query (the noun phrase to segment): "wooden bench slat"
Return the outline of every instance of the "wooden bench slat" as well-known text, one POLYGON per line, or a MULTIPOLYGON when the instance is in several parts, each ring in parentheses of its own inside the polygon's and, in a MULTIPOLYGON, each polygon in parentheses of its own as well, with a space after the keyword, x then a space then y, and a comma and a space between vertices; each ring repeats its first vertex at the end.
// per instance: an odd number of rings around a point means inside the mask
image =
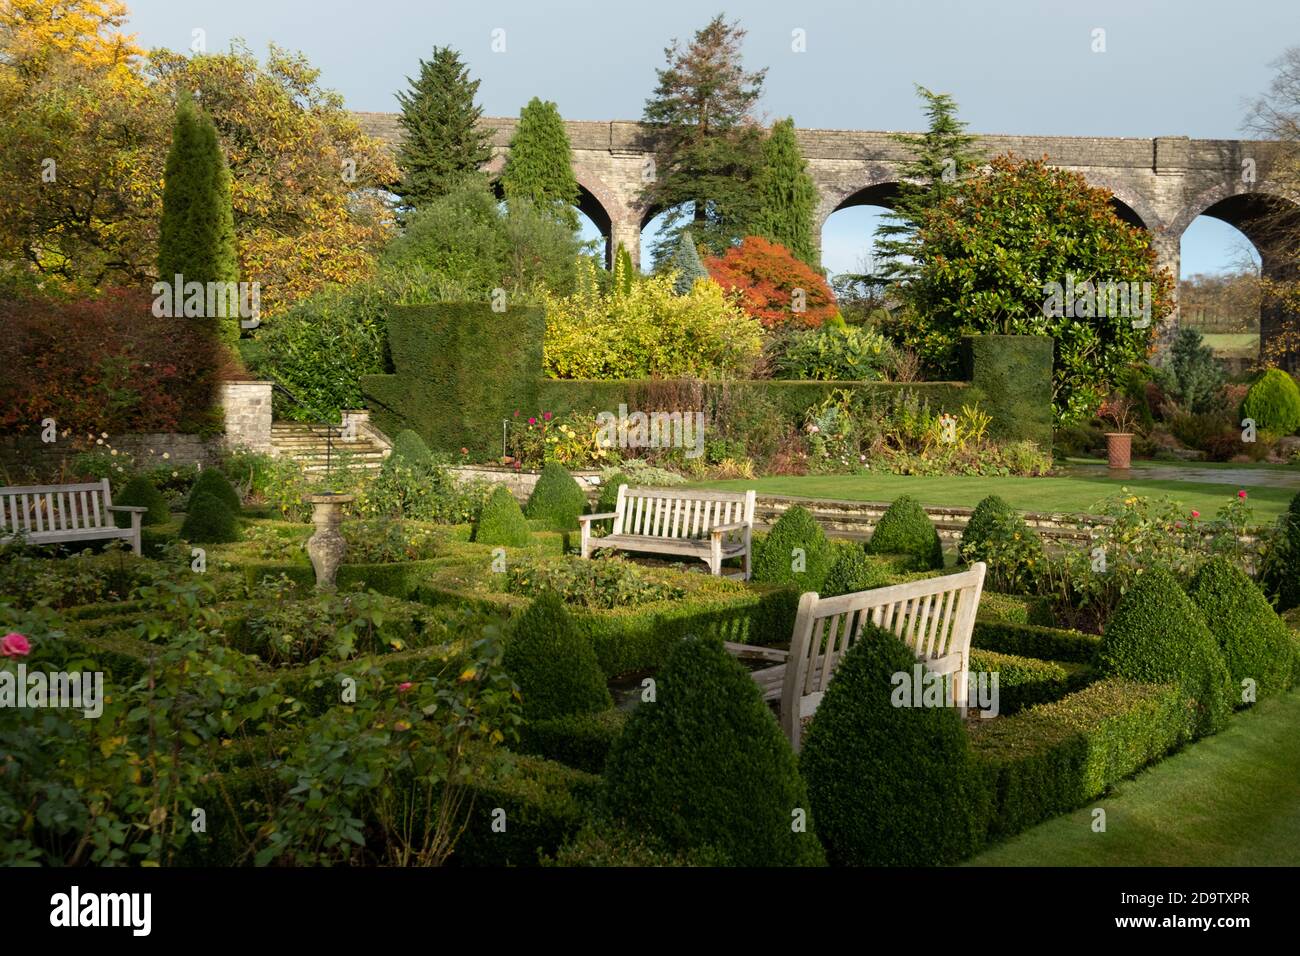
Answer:
POLYGON ((41 486, 17 486, 0 488, 0 538, 21 537, 35 544, 81 540, 119 538, 130 539, 134 553, 141 554, 140 530, 141 512, 132 510, 130 528, 118 528, 112 516, 111 486, 107 478, 99 482, 41 486))

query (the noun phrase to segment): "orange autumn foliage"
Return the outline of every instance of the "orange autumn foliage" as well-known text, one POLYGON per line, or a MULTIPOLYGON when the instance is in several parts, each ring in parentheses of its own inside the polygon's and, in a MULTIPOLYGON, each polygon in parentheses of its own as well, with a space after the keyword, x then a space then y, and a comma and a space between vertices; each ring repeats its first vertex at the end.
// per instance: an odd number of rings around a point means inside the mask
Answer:
POLYGON ((727 250, 723 256, 708 259, 705 264, 712 278, 728 291, 739 293, 741 306, 768 329, 788 326, 819 327, 838 313, 837 303, 824 277, 799 259, 783 246, 761 237, 749 236, 742 243, 727 250), (795 308, 796 290, 802 290, 803 309, 795 308))

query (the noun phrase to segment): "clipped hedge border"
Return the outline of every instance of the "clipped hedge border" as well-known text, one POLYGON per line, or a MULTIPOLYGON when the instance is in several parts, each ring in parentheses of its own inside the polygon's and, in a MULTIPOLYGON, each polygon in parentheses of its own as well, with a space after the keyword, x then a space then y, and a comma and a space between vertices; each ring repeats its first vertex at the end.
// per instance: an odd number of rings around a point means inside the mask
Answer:
POLYGON ((1055 702, 1032 707, 1022 713, 1004 719, 972 722, 968 725, 975 756, 991 792, 989 836, 1010 836, 1053 816, 1073 810, 1102 794, 1107 788, 1183 744, 1188 738, 1190 712, 1181 690, 1177 686, 1141 684, 1121 679, 1106 679, 1055 702))
POLYGON ((985 589, 981 594, 977 615, 977 619, 981 621, 1048 627, 1054 627, 1055 620, 1049 599, 1043 597, 1006 594, 985 589))
POLYGON ((467 866, 536 866, 542 856, 553 854, 588 821, 592 809, 599 801, 603 781, 599 776, 534 756, 518 754, 512 756, 508 772, 496 772, 467 784, 472 803, 467 823, 455 846, 453 860, 467 866), (494 814, 497 809, 506 811, 504 832, 493 831, 494 814))
POLYGON ((1055 701, 1085 686, 1096 677, 1095 672, 1088 664, 1043 660, 985 650, 973 649, 970 656, 970 671, 998 674, 998 714, 1004 716, 1017 713, 1032 705, 1055 701))
POLYGON ((552 719, 527 722, 519 728, 519 740, 512 748, 518 752, 546 758, 583 771, 598 774, 603 772, 609 751, 623 730, 629 715, 625 710, 613 708, 596 713, 567 715, 552 719))
POLYGON ((1093 664, 1100 644, 1100 637, 1077 631, 1027 624, 1020 624, 984 619, 977 616, 972 637, 972 648, 1045 660, 1093 664))

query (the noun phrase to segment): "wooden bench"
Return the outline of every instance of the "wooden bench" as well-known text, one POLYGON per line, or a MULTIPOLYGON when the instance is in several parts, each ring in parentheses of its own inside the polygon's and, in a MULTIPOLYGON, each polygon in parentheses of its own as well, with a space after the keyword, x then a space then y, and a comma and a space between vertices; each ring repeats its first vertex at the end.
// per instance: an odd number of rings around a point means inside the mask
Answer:
POLYGON ((20 538, 33 544, 45 544, 79 540, 129 539, 135 554, 141 554, 141 520, 147 508, 139 506, 115 506, 111 503, 110 481, 106 478, 99 482, 59 485, 0 487, 0 540, 20 538), (130 528, 118 528, 113 521, 113 513, 131 514, 130 528))
POLYGON ((967 703, 970 643, 986 570, 984 562, 977 562, 964 572, 828 598, 807 591, 801 597, 789 652, 729 643, 727 649, 737 656, 778 661, 783 654, 784 662, 752 672, 766 700, 779 700, 781 725, 796 752, 800 749, 803 722, 816 711, 836 666, 868 622, 895 634, 911 648, 928 672, 951 676, 952 703, 965 714, 967 703))
POLYGON ((720 575, 722 562, 728 558, 741 556, 743 560, 743 580, 749 580, 751 572, 751 542, 756 493, 752 490, 745 492, 635 488, 620 484, 614 512, 580 516, 580 553, 585 560, 596 547, 681 556, 705 561, 713 575, 720 575), (591 537, 591 521, 611 519, 613 523, 611 534, 598 538, 591 537))

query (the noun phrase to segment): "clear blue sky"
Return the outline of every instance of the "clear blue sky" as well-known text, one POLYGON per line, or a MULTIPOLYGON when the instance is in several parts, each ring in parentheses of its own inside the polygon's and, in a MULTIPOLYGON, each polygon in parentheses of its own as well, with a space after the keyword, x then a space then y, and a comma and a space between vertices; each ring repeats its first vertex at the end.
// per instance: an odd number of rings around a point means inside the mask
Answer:
MULTIPOLYGON (((240 36, 260 54, 270 42, 301 51, 322 71, 322 83, 341 92, 351 109, 395 110, 394 95, 436 44, 459 48, 481 85, 481 102, 487 115, 513 115, 535 94, 555 101, 568 119, 638 118, 671 37, 687 38, 719 9, 750 30, 744 49, 747 67, 769 67, 761 109, 768 120, 790 115, 803 127, 911 130, 923 125, 912 84, 952 93, 974 132, 1070 135, 1239 137, 1246 104, 1266 89, 1272 76, 1268 64, 1300 39, 1300 1, 1260 0, 1238 6, 1202 0, 915 0, 756 2, 710 7, 683 0, 638 4, 521 0, 455 4, 415 0, 129 0, 130 28, 144 45, 189 49, 194 28, 203 28, 209 49, 221 49, 240 36), (1095 28, 1106 30, 1106 53, 1091 52, 1095 28), (791 34, 805 30, 807 52, 791 51, 791 34), (504 30, 505 52, 492 50, 493 30, 504 30)), ((1241 259, 1244 239, 1230 226, 1202 218, 1183 237, 1182 272, 1217 271, 1241 259)), ((869 251, 873 214, 862 207, 833 215, 823 236, 825 264, 834 272, 851 270, 869 251)))

